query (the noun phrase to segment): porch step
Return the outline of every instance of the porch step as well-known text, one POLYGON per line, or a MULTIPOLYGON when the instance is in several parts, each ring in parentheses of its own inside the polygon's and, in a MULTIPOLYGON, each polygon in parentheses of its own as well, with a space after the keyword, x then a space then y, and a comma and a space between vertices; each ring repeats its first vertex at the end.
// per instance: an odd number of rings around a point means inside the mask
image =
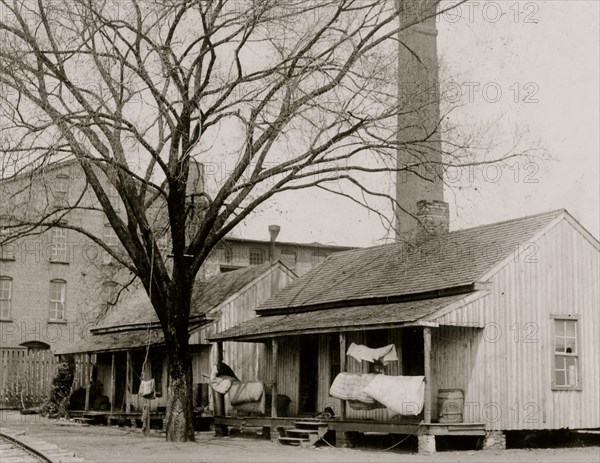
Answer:
POLYGON ((291 445, 295 446, 308 447, 313 445, 308 439, 292 437, 280 437, 278 440, 279 443, 283 445, 291 445))
POLYGON ((289 429, 285 429, 285 436, 279 438, 278 441, 280 444, 289 445, 312 446, 314 445, 322 439, 328 430, 328 426, 326 422, 312 421, 297 421, 295 424, 295 428, 289 429))

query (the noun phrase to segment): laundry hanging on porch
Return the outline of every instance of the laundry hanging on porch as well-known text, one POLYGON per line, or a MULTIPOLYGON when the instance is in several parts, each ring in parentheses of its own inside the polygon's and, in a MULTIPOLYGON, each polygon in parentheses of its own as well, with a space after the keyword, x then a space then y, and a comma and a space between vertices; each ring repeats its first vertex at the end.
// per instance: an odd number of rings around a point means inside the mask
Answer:
POLYGON ((343 400, 360 402, 369 405, 376 405, 376 400, 363 392, 363 389, 374 380, 377 375, 373 374, 355 374, 342 372, 337 375, 332 384, 329 392, 331 396, 343 400))
POLYGON ((246 403, 259 402, 264 394, 264 384, 261 382, 232 382, 231 388, 229 390, 229 399, 232 406, 238 405, 246 403))
POLYGON ((367 361, 372 363, 377 362, 384 362, 397 361, 398 359, 395 345, 391 344, 380 348, 370 348, 366 346, 353 343, 349 347, 346 355, 350 356, 359 361, 367 361))
POLYGON ((211 372, 210 387, 216 392, 222 394, 226 394, 230 389, 233 382, 239 381, 239 380, 233 371, 228 365, 221 361, 219 361, 213 368, 211 372))
POLYGON ((376 375, 376 377, 364 388, 362 392, 386 407, 390 416, 401 415, 415 416, 422 412, 424 401, 424 376, 398 376, 376 375))
POLYGON ((155 394, 155 382, 154 378, 149 380, 142 380, 140 381, 140 385, 138 393, 138 395, 144 398, 154 398, 155 394))

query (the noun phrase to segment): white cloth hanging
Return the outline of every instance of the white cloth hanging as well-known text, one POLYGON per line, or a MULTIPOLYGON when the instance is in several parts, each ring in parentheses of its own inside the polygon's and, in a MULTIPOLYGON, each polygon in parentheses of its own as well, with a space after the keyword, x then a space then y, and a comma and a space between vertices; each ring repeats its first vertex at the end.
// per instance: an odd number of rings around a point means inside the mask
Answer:
POLYGON ((352 343, 349 347, 346 355, 350 356, 359 361, 363 360, 370 362, 381 361, 385 362, 396 361, 398 360, 396 349, 394 343, 381 348, 374 349, 363 345, 359 345, 352 343))

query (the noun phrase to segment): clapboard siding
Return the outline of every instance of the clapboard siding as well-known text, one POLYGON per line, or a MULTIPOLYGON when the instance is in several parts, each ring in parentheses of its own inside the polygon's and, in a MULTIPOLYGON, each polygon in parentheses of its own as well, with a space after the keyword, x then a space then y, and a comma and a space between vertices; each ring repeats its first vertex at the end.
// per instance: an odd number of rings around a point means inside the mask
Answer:
POLYGON ((461 314, 445 316, 443 321, 449 322, 454 317, 464 323, 485 328, 441 327, 434 331, 433 350, 436 388, 459 387, 465 389, 465 418, 471 421, 484 421, 489 429, 515 430, 528 429, 586 428, 600 426, 600 339, 597 334, 600 327, 599 263, 597 246, 567 220, 563 219, 526 247, 526 251, 491 275, 492 290, 490 294, 460 309, 461 314), (580 316, 580 356, 583 390, 553 391, 551 386, 553 358, 553 321, 551 314, 580 316))
MULTIPOLYGON (((294 278, 292 274, 284 270, 278 265, 273 267, 267 272, 248 286, 234 295, 220 307, 218 311, 209 315, 217 318, 216 322, 195 332, 190 339, 190 343, 202 344, 207 343, 207 337, 213 333, 223 331, 251 319, 256 316, 255 309, 264 302, 271 297, 272 292, 282 289, 288 285, 294 278)), ((223 346, 224 362, 228 364, 242 381, 253 381, 261 379, 260 368, 260 360, 264 355, 264 345, 260 343, 224 342, 223 346)), ((211 366, 216 363, 216 349, 212 349, 210 361, 211 366)), ((205 379, 200 382, 207 382, 205 379)))

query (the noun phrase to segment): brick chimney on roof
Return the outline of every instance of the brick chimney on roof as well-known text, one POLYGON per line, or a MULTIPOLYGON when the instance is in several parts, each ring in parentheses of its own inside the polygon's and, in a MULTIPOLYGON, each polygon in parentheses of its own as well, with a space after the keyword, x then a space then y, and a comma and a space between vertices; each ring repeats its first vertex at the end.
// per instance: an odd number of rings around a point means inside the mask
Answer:
POLYGON ((436 200, 431 201, 425 200, 417 201, 417 211, 416 216, 419 222, 417 233, 418 237, 423 237, 442 234, 449 232, 449 206, 447 202, 436 200))

